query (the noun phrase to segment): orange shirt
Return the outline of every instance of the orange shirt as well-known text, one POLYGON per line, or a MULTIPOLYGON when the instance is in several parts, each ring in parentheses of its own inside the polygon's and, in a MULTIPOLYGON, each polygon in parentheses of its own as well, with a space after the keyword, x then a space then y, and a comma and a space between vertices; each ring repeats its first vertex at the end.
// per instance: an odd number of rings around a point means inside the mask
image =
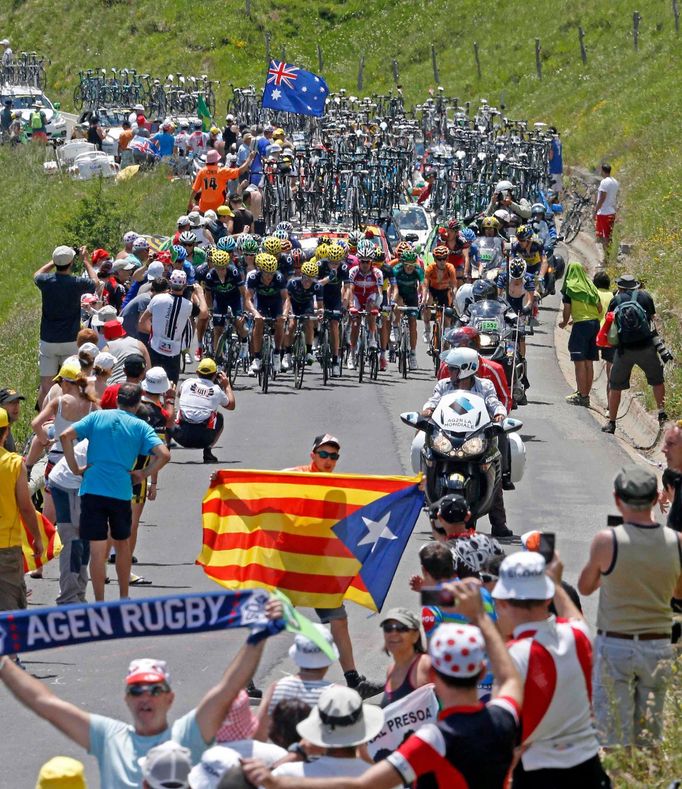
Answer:
POLYGON ((425 280, 429 287, 438 290, 444 290, 456 287, 456 272, 454 267, 451 263, 446 263, 443 269, 439 269, 435 262, 429 265, 425 270, 425 280))
POLYGON ((228 181, 239 178, 239 168, 228 168, 217 165, 207 165, 198 172, 192 187, 194 193, 200 192, 199 211, 214 210, 225 203, 225 192, 228 181))
POLYGON ((132 130, 125 130, 121 132, 118 141, 118 149, 119 153, 127 149, 130 142, 134 136, 132 130))
POLYGON ((315 467, 312 461, 310 464, 284 469, 284 471, 299 472, 319 473, 319 470, 315 467))

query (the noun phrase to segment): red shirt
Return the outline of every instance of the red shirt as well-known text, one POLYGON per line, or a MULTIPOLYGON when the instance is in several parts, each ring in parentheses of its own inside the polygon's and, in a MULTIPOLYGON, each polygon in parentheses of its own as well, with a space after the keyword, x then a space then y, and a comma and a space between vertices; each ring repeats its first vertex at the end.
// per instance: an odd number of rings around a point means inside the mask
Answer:
MULTIPOLYGON (((485 378, 491 381, 495 388, 498 398, 509 414, 513 403, 511 394, 503 366, 499 363, 488 359, 479 354, 479 368, 476 375, 481 378, 485 378)), ((438 373, 438 380, 449 378, 449 372, 446 364, 442 361, 438 373)))

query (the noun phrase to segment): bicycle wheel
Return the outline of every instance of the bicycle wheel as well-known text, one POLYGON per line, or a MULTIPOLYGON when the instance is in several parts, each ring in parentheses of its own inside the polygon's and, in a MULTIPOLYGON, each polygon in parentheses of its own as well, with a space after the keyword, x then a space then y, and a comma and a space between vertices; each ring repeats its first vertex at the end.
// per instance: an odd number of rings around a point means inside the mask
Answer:
POLYGON ((209 322, 209 324, 206 328, 201 345, 202 356, 207 356, 215 359, 214 339, 212 322, 209 322))
POLYGON ((399 354, 399 369, 403 379, 407 379, 408 375, 409 361, 409 351, 408 332, 402 331, 399 354))
POLYGON ((440 364, 441 338, 440 333, 440 324, 437 319, 433 324, 431 343, 431 353, 436 375, 437 375, 440 364))
POLYGON ((371 380, 377 380, 379 371, 379 354, 376 349, 372 348, 369 352, 369 371, 371 380))
POLYGON ((239 368, 240 347, 241 343, 238 340, 234 340, 230 343, 225 368, 231 386, 234 386, 239 368))
POLYGON ((564 237, 564 243, 569 244, 574 241, 581 229, 582 219, 581 215, 577 211, 570 213, 566 221, 562 224, 561 229, 562 234, 564 237))
POLYGON ((262 351, 262 366, 259 375, 262 392, 267 394, 270 374, 270 345, 271 341, 269 335, 264 335, 261 353, 262 351))
POLYGON ((80 111, 82 109, 84 101, 83 96, 82 84, 80 84, 74 89, 73 98, 73 104, 76 109, 80 111))
POLYGON ((304 338, 302 332, 295 338, 293 351, 294 373, 294 383, 296 389, 301 389, 302 387, 306 364, 306 350, 304 338))

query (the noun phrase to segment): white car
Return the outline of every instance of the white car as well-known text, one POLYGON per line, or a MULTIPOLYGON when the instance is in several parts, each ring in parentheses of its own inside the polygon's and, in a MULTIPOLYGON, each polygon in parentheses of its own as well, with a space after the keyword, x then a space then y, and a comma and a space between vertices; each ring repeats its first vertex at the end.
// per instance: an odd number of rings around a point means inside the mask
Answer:
POLYGON ((32 134, 30 123, 30 117, 36 101, 40 101, 47 120, 46 131, 49 139, 59 141, 66 141, 67 127, 66 121, 59 112, 59 105, 54 105, 45 95, 41 89, 29 86, 5 85, 0 86, 0 105, 4 105, 5 100, 12 100, 12 111, 20 111, 21 113, 26 135, 30 138, 32 134))
POLYGON ((424 245, 433 227, 433 223, 430 215, 423 207, 416 204, 403 204, 393 210, 393 222, 399 234, 401 240, 409 241, 424 245))

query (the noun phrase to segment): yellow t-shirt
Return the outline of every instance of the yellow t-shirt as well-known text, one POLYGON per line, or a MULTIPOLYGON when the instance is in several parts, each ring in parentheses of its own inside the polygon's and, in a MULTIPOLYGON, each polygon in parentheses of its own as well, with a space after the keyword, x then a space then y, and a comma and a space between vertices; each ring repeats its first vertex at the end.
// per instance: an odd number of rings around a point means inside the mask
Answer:
POLYGON ((22 465, 22 459, 20 455, 8 451, 0 447, 0 548, 7 548, 17 546, 21 546, 22 542, 21 536, 23 527, 20 520, 19 510, 16 501, 15 489, 22 465))
POLYGON ((603 325, 608 311, 609 306, 614 297, 613 293, 611 291, 607 290, 598 289, 599 296, 602 306, 602 312, 600 318, 600 325, 603 325))

